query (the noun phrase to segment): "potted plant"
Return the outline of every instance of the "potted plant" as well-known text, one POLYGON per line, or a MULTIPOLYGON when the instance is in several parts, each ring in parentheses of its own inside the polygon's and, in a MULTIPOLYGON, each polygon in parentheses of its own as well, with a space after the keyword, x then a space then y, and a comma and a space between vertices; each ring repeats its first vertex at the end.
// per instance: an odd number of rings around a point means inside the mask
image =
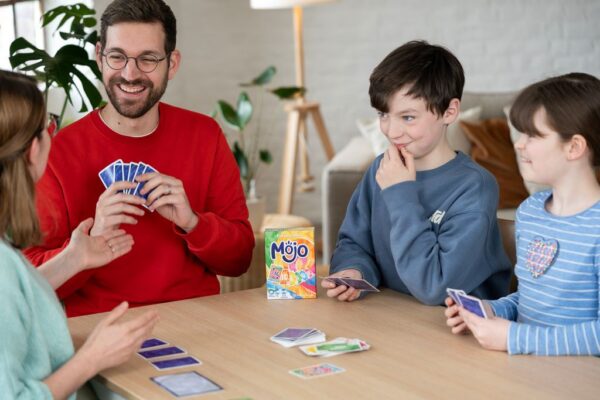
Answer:
POLYGON ((64 45, 52 56, 42 49, 38 48, 22 37, 17 38, 11 43, 9 60, 13 69, 35 76, 36 79, 44 84, 43 90, 46 103, 49 89, 53 87, 58 87, 64 91, 65 97, 58 120, 59 124, 63 121, 67 103, 74 104, 71 94, 74 90, 81 99, 81 105, 78 112, 84 112, 97 107, 103 103, 102 97, 98 89, 92 81, 83 73, 87 68, 97 79, 101 79, 101 74, 94 58, 89 56, 85 46, 95 46, 98 39, 97 31, 93 29, 97 22, 94 16, 96 11, 83 4, 79 3, 73 5, 59 6, 44 13, 42 17, 42 27, 46 26, 55 20, 60 19, 54 34, 58 32, 62 39, 75 42, 78 44, 69 43, 64 45))
POLYGON ((250 214, 250 220, 255 232, 260 229, 265 209, 265 199, 256 195, 256 174, 261 163, 268 164, 272 163, 272 156, 268 149, 262 148, 261 137, 262 131, 260 126, 263 96, 265 92, 269 92, 281 100, 290 100, 304 93, 305 89, 301 87, 287 86, 270 89, 266 87, 271 81, 276 72, 275 66, 270 66, 250 82, 239 84, 245 88, 254 89, 258 95, 258 105, 256 109, 257 117, 252 130, 247 130, 255 112, 255 109, 247 92, 243 91, 239 94, 235 107, 224 100, 218 100, 213 117, 219 114, 226 127, 235 132, 232 147, 232 151, 237 163, 245 193, 250 214))

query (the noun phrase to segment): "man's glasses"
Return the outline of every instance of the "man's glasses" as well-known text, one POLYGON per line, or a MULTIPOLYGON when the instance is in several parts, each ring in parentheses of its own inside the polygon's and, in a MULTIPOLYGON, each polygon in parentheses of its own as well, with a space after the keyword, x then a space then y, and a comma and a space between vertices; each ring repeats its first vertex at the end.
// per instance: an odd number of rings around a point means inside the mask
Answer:
POLYGON ((130 58, 133 59, 138 69, 145 73, 151 73, 157 68, 159 63, 167 58, 166 56, 161 58, 151 54, 141 55, 137 57, 130 57, 118 51, 109 51, 111 52, 101 54, 106 58, 107 65, 114 70, 121 70, 125 68, 130 58))

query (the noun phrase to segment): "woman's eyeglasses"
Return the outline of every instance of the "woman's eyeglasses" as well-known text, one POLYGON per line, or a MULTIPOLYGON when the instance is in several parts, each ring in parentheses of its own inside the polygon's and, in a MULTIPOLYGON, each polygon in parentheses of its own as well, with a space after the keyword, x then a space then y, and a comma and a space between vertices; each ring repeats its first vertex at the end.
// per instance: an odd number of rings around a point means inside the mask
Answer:
POLYGON ((59 116, 55 114, 51 113, 48 113, 47 121, 46 125, 46 129, 49 134, 49 135, 52 139, 56 134, 59 126, 59 116))

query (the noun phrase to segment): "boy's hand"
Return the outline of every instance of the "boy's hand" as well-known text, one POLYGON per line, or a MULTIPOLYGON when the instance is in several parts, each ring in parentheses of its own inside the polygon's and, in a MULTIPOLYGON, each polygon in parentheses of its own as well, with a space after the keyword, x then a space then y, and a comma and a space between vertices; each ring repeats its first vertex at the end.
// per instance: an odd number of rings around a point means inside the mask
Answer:
POLYGON ((483 348, 490 350, 505 351, 507 350, 507 339, 510 321, 498 317, 494 317, 487 319, 482 318, 472 313, 461 307, 459 310, 459 315, 463 318, 464 322, 483 348))
MULTIPOLYGON (((343 285, 337 286, 332 282, 324 278, 321 282, 321 286, 327 289, 327 297, 336 297, 340 301, 352 301, 357 299, 360 294, 360 290, 350 287, 343 285)), ((355 279, 363 279, 362 274, 359 270, 353 269, 348 269, 329 275, 332 277, 343 277, 355 279)))
POLYGON ((414 181, 416 178, 416 172, 414 164, 414 156, 403 147, 399 150, 394 144, 390 144, 383 156, 376 174, 376 180, 382 191, 383 190, 395 184, 407 181, 414 181))
POLYGON ((444 312, 447 319, 446 324, 450 327, 453 334, 457 334, 461 333, 465 334, 468 332, 468 328, 463 319, 459 314, 459 307, 450 296, 445 299, 445 303, 447 307, 444 312))

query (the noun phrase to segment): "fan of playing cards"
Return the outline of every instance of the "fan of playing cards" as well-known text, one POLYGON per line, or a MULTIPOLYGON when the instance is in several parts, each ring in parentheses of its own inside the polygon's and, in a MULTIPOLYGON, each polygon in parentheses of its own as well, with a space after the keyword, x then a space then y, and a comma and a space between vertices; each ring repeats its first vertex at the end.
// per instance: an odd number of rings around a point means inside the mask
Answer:
POLYGON ((322 279, 327 280, 333 283, 337 286, 343 285, 349 287, 355 288, 355 289, 367 292, 379 292, 379 289, 378 289, 370 283, 364 279, 356 279, 345 277, 338 277, 328 276, 326 277, 321 277, 322 279))
POLYGON ((144 182, 136 182, 135 178, 140 175, 148 173, 157 172, 157 170, 151 166, 142 162, 137 163, 135 162, 125 163, 120 159, 118 159, 101 170, 98 175, 103 184, 106 188, 110 187, 114 182, 123 181, 128 181, 138 184, 135 188, 124 190, 123 193, 133 195, 147 199, 149 192, 143 195, 139 193, 144 186, 144 182))
POLYGON ((447 293, 453 300, 456 304, 463 307, 469 311, 483 318, 488 318, 488 316, 483 305, 482 301, 478 298, 468 295, 462 290, 447 288, 447 293))

